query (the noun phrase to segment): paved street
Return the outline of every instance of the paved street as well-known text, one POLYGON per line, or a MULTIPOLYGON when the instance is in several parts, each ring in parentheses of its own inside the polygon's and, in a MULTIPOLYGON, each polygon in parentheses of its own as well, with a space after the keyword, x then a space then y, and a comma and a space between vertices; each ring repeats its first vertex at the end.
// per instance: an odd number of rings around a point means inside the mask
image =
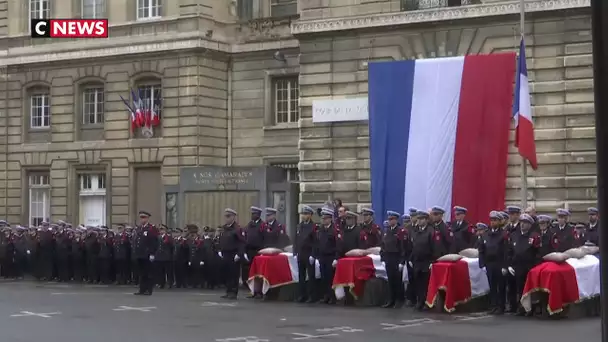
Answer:
POLYGON ((366 342, 374 340, 385 342, 410 340, 418 342, 545 341, 557 342, 576 341, 584 337, 585 341, 600 341, 600 319, 587 319, 551 321, 510 317, 491 317, 483 315, 450 316, 446 315, 414 313, 408 309, 394 310, 334 307, 253 301, 245 299, 226 301, 219 299, 221 292, 182 290, 156 291, 152 297, 132 296, 134 289, 129 287, 79 286, 75 285, 0 282, 0 341, 5 342, 30 342, 34 341, 57 342, 157 341, 202 342, 276 342, 305 340, 366 342))

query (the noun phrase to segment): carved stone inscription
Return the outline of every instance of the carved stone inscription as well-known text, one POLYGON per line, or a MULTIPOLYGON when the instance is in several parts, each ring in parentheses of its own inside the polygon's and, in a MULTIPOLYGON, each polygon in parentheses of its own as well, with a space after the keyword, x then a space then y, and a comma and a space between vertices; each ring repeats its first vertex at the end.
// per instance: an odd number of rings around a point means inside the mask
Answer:
POLYGON ((218 171, 214 172, 210 171, 194 172, 193 175, 193 180, 196 184, 203 185, 226 185, 249 184, 253 182, 253 178, 254 174, 252 171, 218 171))

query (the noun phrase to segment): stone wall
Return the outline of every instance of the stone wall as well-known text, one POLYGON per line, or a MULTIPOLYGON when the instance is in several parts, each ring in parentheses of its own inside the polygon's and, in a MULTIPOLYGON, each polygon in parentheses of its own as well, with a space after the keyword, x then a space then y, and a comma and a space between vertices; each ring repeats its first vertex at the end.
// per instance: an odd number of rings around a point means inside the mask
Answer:
POLYGON ((178 184, 179 166, 210 165, 226 165, 226 151, 227 63, 223 56, 187 54, 154 58, 106 61, 99 60, 86 63, 74 63, 69 67, 50 64, 25 68, 11 68, 6 98, 0 99, 0 108, 7 109, 7 157, 5 182, 0 182, 0 191, 7 206, 0 206, 0 215, 12 222, 20 222, 27 217, 26 199, 22 196, 27 187, 26 171, 44 169, 50 171, 52 194, 52 219, 74 218, 78 210, 69 205, 78 190, 75 180, 69 178, 74 167, 105 165, 110 186, 112 222, 126 222, 132 212, 130 193, 132 181, 132 166, 138 164, 162 166, 164 185, 178 184), (135 139, 130 131, 129 117, 119 96, 127 96, 137 77, 142 75, 160 77, 163 87, 162 138, 135 139), (105 81, 105 140, 91 141, 77 141, 74 104, 78 99, 76 83, 83 77, 95 77, 105 81), (24 112, 23 105, 24 88, 33 82, 43 82, 51 85, 51 117, 52 125, 50 141, 43 143, 23 143, 24 112))
MULTIPOLYGON (((301 43, 300 72, 302 120, 300 124, 300 140, 301 202, 313 204, 326 200, 328 196, 338 197, 351 204, 369 204, 369 160, 367 124, 344 123, 312 124, 312 101, 317 98, 349 96, 365 96, 367 92, 367 63, 372 61, 438 57, 506 51, 515 51, 518 45, 518 21, 514 20, 456 22, 370 32, 359 31, 337 32, 330 38, 326 36, 299 36, 301 43)), ((588 205, 595 204, 596 192, 595 148, 592 83, 590 17, 562 13, 551 17, 535 18, 531 16, 526 26, 526 34, 529 74, 533 99, 539 167, 537 171, 528 170, 528 202, 543 211, 551 211, 557 207, 569 207, 580 214, 588 205)), ((520 203, 520 160, 513 147, 509 159, 507 199, 509 203, 520 203)))

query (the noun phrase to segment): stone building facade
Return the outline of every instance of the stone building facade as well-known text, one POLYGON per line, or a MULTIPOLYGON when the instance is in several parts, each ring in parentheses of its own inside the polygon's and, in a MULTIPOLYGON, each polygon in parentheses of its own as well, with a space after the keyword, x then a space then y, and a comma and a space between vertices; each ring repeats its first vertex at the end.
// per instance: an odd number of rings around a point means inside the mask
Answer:
MULTIPOLYGON (((180 226, 187 221, 210 225, 219 224, 222 205, 233 205, 243 212, 252 204, 279 206, 286 222, 295 223, 298 204, 318 205, 335 196, 357 208, 370 202, 368 123, 356 122, 324 124, 312 123, 312 100, 367 96, 367 64, 374 61, 449 56, 515 50, 518 43, 518 1, 426 0, 231 0, 0 0, 0 215, 10 221, 34 224, 43 219, 106 224, 133 222, 139 209, 150 209, 157 220, 180 226), (30 39, 28 31, 30 17, 109 17, 111 39, 71 40, 30 39), (150 139, 130 130, 130 117, 120 97, 127 98, 133 88, 161 111, 161 122, 150 139)), ((589 0, 528 0, 526 31, 539 163, 538 171, 528 171, 528 201, 543 210, 565 205, 578 212, 595 202, 596 188, 589 0)), ((520 202, 520 161, 512 150, 507 193, 509 202, 520 202)))

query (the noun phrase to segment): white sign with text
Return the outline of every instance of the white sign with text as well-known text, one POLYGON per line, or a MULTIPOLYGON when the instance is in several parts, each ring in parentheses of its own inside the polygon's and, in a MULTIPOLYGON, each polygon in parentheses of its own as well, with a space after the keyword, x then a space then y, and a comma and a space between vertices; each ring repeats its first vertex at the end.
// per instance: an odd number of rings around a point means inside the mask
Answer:
POLYGON ((317 123, 326 122, 362 121, 366 121, 369 117, 368 110, 368 97, 362 98, 335 99, 319 100, 314 100, 312 105, 313 113, 313 122, 317 123))

